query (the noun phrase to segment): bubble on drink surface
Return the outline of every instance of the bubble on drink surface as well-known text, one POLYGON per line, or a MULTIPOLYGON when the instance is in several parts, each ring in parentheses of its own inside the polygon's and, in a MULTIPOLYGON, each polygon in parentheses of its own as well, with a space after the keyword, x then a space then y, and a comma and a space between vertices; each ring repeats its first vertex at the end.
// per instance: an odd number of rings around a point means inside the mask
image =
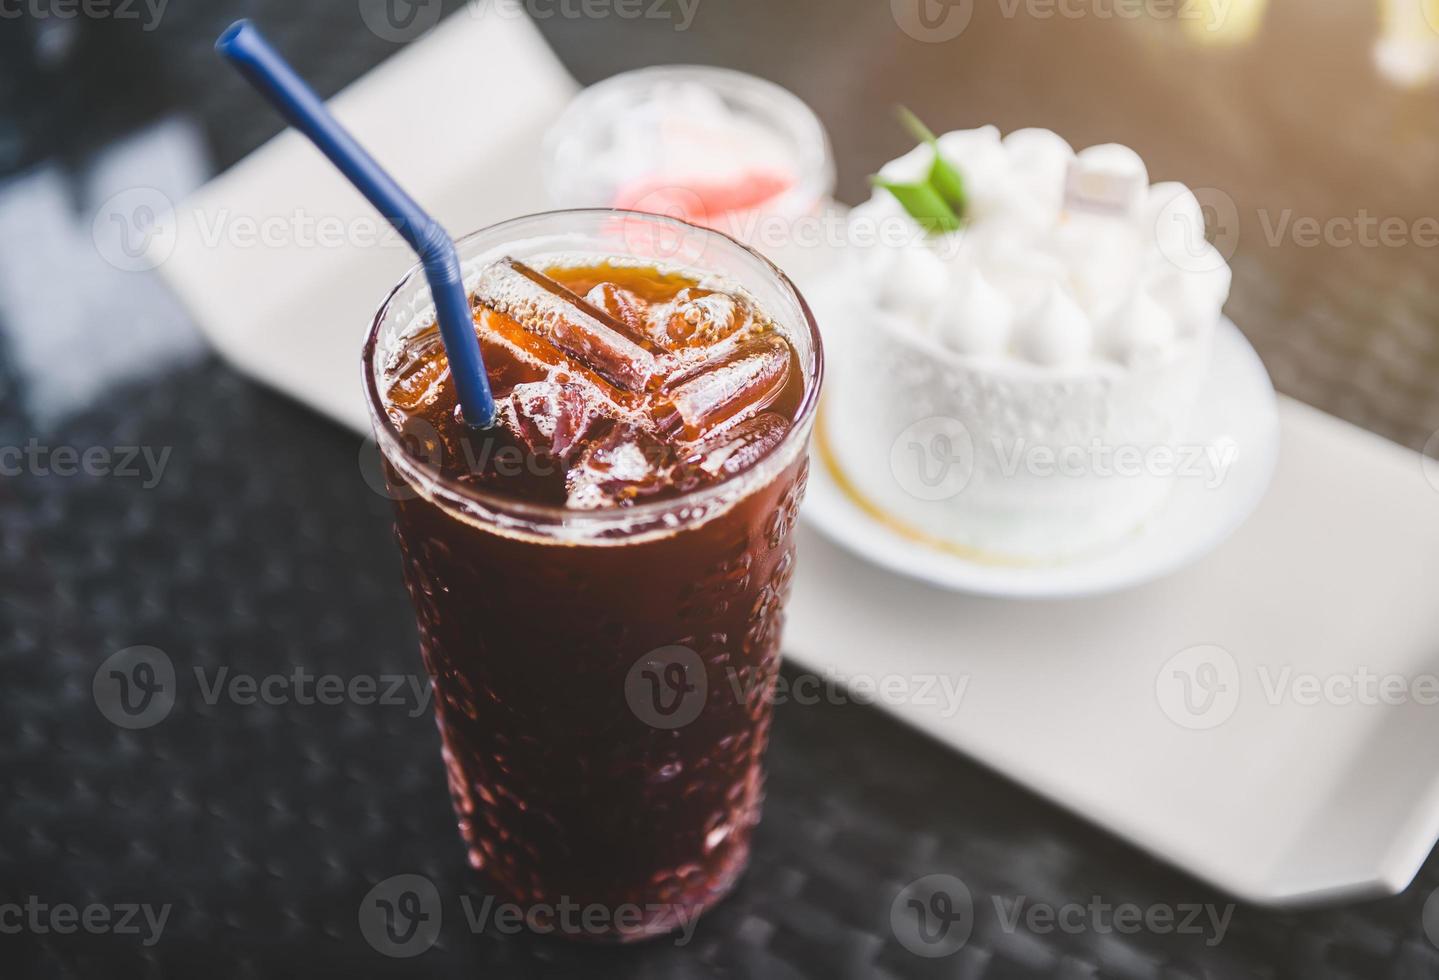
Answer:
POLYGON ((679 292, 671 303, 655 308, 655 333, 662 335, 670 344, 685 347, 705 347, 712 346, 736 334, 752 322, 751 312, 746 303, 732 294, 695 287, 687 287, 679 292))

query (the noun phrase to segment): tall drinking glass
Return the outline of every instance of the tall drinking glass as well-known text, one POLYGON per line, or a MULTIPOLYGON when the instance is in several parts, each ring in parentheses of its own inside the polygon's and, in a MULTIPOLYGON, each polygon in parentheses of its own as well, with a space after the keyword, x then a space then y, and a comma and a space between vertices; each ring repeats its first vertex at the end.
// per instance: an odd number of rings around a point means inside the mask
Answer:
POLYGON ((423 658, 432 679, 451 793, 472 864, 487 873, 505 899, 528 909, 596 909, 584 931, 594 939, 625 940, 664 933, 687 922, 726 893, 745 866, 762 799, 762 757, 769 730, 783 611, 795 567, 793 531, 807 473, 806 451, 821 382, 821 344, 809 309, 788 279, 760 255, 722 235, 662 217, 610 211, 568 211, 519 218, 475 233, 459 243, 468 281, 502 255, 540 268, 557 256, 588 262, 640 262, 738 284, 792 345, 803 380, 803 398, 782 441, 746 470, 667 500, 587 510, 535 504, 449 477, 414 445, 386 410, 387 364, 434 319, 423 274, 412 270, 380 308, 363 351, 368 405, 395 507, 396 533, 419 626, 423 658))

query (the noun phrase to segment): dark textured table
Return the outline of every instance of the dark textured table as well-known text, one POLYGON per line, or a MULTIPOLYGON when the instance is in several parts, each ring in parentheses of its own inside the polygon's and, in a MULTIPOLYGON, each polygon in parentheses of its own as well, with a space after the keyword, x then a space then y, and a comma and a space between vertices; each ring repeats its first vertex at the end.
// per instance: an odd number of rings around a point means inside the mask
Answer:
MULTIPOLYGON (((1417 977, 1439 975, 1439 951, 1424 931, 1424 902, 1439 881, 1434 859, 1403 896, 1302 914, 1237 906, 1223 934, 1158 928, 1121 933, 1088 916, 1080 928, 1008 927, 995 905, 1228 909, 1228 900, 867 708, 833 704, 779 706, 769 758, 769 794, 751 869, 734 895, 702 921, 689 944, 609 949, 467 928, 465 909, 484 900, 485 883, 464 867, 430 717, 409 687, 421 669, 384 501, 359 479, 358 441, 201 353, 56 410, 45 363, 17 331, 45 329, 46 310, 18 309, 0 296, 0 446, 168 448, 162 479, 27 472, 0 481, 0 977, 153 977, 422 974, 491 977, 1417 977), (970 941, 946 957, 918 957, 891 929, 891 905, 911 881, 939 873, 963 880, 975 901, 970 941), (413 959, 378 952, 362 908, 373 887, 399 874, 421 874, 435 885, 437 939, 413 959), (175 672, 174 700, 135 730, 111 724, 95 682, 107 657, 134 646, 155 647, 175 672), (382 705, 302 703, 306 675, 404 684, 382 705), (256 705, 212 690, 239 677, 284 677, 283 696, 256 705), (64 906, 100 908, 87 928, 63 917, 64 906)), ((777 79, 814 104, 836 137, 843 198, 856 200, 865 174, 904 146, 886 107, 904 100, 936 127, 1050 125, 1080 144, 1114 138, 1138 147, 1156 175, 1223 190, 1237 281, 1229 311, 1256 343, 1281 389, 1419 449, 1439 422, 1439 307, 1434 250, 1416 241, 1378 246, 1332 239, 1315 246, 1270 233, 1277 214, 1354 219, 1363 211, 1415 223, 1439 207, 1436 88, 1391 88, 1369 62, 1377 15, 1368 5, 1273 2, 1252 40, 1202 44, 1169 17, 1042 16, 1045 4, 960 3, 917 20, 909 2, 703 0, 685 31, 675 19, 566 18, 559 4, 534 4, 545 32, 582 82, 650 62, 722 62, 777 79), (957 37, 924 41, 947 31, 946 9, 973 14, 957 37)), ((210 56, 207 42, 236 14, 256 15, 327 94, 394 50, 344 1, 326 8, 262 0, 174 5, 151 31, 121 18, 1 22, 0 238, 45 240, 45 229, 4 196, 37 172, 73 186, 114 142, 161 119, 196 119, 218 169, 271 135, 277 124, 210 56)), ((77 290, 73 269, 50 268, 45 285, 58 298, 77 290)), ((115 329, 102 296, 92 330, 115 329)), ((86 358, 84 339, 48 358, 86 358)))

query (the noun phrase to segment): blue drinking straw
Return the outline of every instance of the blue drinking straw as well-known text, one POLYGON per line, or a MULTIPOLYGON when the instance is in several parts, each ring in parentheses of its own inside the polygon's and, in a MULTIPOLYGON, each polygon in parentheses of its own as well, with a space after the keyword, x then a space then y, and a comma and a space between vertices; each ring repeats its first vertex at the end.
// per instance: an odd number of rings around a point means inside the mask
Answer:
POLYGON ((421 258, 435 303, 439 328, 465 420, 472 426, 484 428, 494 423, 495 407, 463 282, 457 250, 449 234, 404 191, 329 113, 322 101, 248 20, 240 20, 227 29, 216 42, 216 49, 299 130, 311 140, 398 231, 421 258))

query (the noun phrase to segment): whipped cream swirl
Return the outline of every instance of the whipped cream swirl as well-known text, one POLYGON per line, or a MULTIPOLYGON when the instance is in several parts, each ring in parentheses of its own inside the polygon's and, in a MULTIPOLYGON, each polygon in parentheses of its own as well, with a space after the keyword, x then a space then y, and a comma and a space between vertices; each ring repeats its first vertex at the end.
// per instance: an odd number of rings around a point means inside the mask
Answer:
MULTIPOLYGON (((1194 194, 1179 182, 1149 184, 1145 164, 1133 150, 1117 144, 1096 145, 1076 153, 1059 135, 1044 129, 1020 129, 1001 139, 995 126, 940 135, 939 151, 963 176, 967 207, 960 231, 927 235, 887 191, 879 190, 851 213, 852 240, 868 244, 851 250, 865 292, 886 319, 928 336, 955 354, 985 358, 1006 358, 1065 370, 1099 364, 1136 366, 1164 361, 1183 341, 1212 331, 1230 289, 1230 271, 1222 255, 1204 239, 1204 213, 1194 194)), ((934 150, 923 144, 882 168, 881 176, 894 181, 920 180, 930 167, 934 150)))

